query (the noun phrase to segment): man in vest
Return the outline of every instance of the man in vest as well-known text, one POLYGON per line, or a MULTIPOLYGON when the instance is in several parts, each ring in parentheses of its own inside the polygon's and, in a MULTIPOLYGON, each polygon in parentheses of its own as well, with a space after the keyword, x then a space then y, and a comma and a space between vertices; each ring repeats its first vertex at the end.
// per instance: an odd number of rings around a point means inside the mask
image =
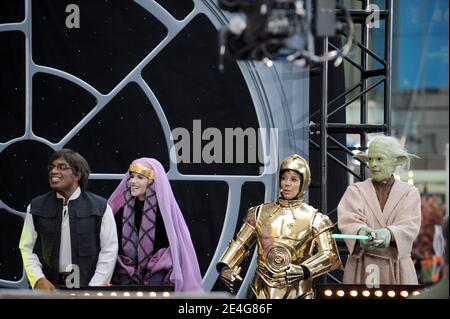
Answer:
POLYGON ((70 288, 88 286, 100 286, 109 283, 113 273, 117 257, 118 244, 116 227, 112 211, 108 204, 106 199, 86 191, 90 170, 87 161, 78 153, 69 149, 63 149, 54 153, 49 160, 48 171, 49 183, 51 191, 32 200, 25 219, 19 246, 27 276, 33 289, 53 290, 65 287, 70 288))

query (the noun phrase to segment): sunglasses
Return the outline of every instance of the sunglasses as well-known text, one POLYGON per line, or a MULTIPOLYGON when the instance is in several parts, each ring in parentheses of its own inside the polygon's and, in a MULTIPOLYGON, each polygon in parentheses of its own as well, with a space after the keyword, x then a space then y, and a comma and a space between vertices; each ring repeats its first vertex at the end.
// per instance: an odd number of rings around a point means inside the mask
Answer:
POLYGON ((56 165, 51 164, 47 166, 47 168, 48 172, 52 171, 55 168, 57 168, 57 170, 62 171, 72 169, 74 168, 70 166, 69 165, 64 163, 61 163, 56 165))

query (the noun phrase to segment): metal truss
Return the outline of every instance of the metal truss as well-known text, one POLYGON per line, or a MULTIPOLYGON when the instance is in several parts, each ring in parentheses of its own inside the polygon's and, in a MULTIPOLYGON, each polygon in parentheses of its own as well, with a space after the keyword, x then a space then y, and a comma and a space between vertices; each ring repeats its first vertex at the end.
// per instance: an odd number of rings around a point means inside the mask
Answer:
MULTIPOLYGON (((360 81, 332 100, 328 98, 329 68, 328 62, 323 63, 321 69, 322 90, 321 123, 310 123, 310 134, 320 134, 320 142, 316 142, 310 138, 310 148, 320 149, 321 180, 319 185, 320 191, 320 203, 321 211, 329 215, 336 213, 336 208, 328 209, 327 204, 327 171, 329 158, 341 168, 359 180, 364 180, 366 176, 364 163, 361 163, 359 174, 355 173, 347 164, 331 154, 330 151, 341 151, 352 156, 354 150, 367 150, 367 134, 381 132, 389 135, 391 127, 391 89, 392 73, 391 69, 393 29, 393 0, 385 0, 385 8, 374 12, 365 9, 370 7, 370 0, 362 0, 360 9, 348 9, 355 25, 361 25, 361 34, 360 39, 354 38, 353 43, 361 52, 361 63, 356 62, 351 56, 346 56, 344 60, 359 71, 360 81), (384 119, 382 124, 369 124, 368 117, 368 111, 369 93, 379 86, 384 83, 383 99, 384 119), (385 22, 384 42, 385 46, 384 56, 380 56, 369 48, 369 41, 373 31, 366 21, 374 14, 378 15, 379 19, 385 22), (329 122, 330 117, 339 111, 344 110, 350 105, 359 100, 360 102, 360 124, 333 123, 329 122), (360 134, 360 147, 348 147, 329 134, 333 133, 344 134, 360 134), (382 66, 377 68, 369 68, 370 59, 376 60, 382 66), (329 113, 329 109, 344 97, 345 103, 336 107, 329 113), (374 78, 375 82, 370 85, 368 81, 374 78)), ((326 37, 323 42, 324 53, 337 49, 326 37)), ((338 20, 343 20, 343 14, 337 11, 338 20)), ((333 280, 339 282, 335 277, 327 276, 333 280)), ((347 33, 342 36, 348 37, 347 33)))

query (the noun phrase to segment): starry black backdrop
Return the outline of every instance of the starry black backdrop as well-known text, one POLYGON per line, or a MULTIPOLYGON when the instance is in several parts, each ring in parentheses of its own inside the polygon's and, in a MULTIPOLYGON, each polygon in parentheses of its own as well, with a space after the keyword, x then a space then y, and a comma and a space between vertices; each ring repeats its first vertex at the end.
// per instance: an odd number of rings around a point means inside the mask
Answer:
MULTIPOLYGON (((34 63, 64 71, 84 81, 102 94, 107 94, 155 48, 167 34, 167 29, 160 21, 131 0, 32 0, 32 55, 34 63), (77 4, 81 10, 80 28, 68 29, 65 24, 67 14, 65 10, 68 4, 77 4)), ((226 127, 258 128, 256 114, 245 82, 236 64, 227 61, 224 74, 218 73, 217 32, 206 16, 198 14, 156 58, 143 69, 142 77, 152 90, 166 114, 171 129, 180 126, 192 131, 193 120, 201 120, 203 128, 216 127, 223 133, 226 127)), ((124 173, 132 159, 145 156, 157 158, 165 168, 169 169, 169 157, 162 127, 151 103, 138 84, 131 81, 64 145, 81 153, 89 162, 93 173, 124 173)), ((32 133, 53 143, 61 141, 97 104, 97 98, 78 85, 61 77, 45 73, 36 73, 32 80, 32 133)), ((171 181, 174 192, 188 225, 199 260, 202 274, 206 271, 216 247, 223 224, 229 190, 225 182, 171 181)), ((0 151, 0 200, 12 209, 23 212, 32 198, 49 190, 44 166, 53 149, 41 142, 24 139, 13 143, 0 151)), ((21 31, 0 32, 0 142, 7 142, 25 134, 25 92, 25 36, 21 31)), ((18 245, 23 219, 0 209, 0 279, 15 280, 21 277, 22 266, 18 245)), ((178 166, 183 174, 257 175, 260 166, 254 163, 230 164, 184 164, 178 166)), ((25 16, 23 1, 2 0, 0 4, 0 23, 21 22, 25 16)), ((240 207, 240 221, 248 207, 263 201, 264 186, 258 183, 246 183, 242 188, 243 194, 240 207)), ((176 19, 181 20, 194 8, 192 1, 158 0, 176 19)), ((109 197, 119 181, 90 179, 89 190, 105 197, 109 197)))

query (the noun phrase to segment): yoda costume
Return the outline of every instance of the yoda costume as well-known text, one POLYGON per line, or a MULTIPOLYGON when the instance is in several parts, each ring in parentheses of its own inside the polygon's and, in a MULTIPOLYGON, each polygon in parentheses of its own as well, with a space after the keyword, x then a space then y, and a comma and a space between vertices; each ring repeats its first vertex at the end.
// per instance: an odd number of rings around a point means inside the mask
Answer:
MULTIPOLYGON (((368 154, 359 154, 355 157, 368 162, 371 177, 364 181, 349 186, 343 196, 338 206, 338 226, 342 233, 347 234, 372 235, 377 240, 365 241, 345 240, 349 253, 344 272, 344 284, 364 284, 368 285, 391 284, 413 285, 418 283, 415 269, 411 256, 412 245, 419 232, 421 219, 421 204, 419 191, 412 185, 395 179, 392 175, 396 167, 405 163, 412 155, 407 153, 399 154, 392 151, 396 149, 395 139, 385 136, 376 138, 370 145, 368 154)), ((397 147, 402 150, 401 146, 397 147)))

